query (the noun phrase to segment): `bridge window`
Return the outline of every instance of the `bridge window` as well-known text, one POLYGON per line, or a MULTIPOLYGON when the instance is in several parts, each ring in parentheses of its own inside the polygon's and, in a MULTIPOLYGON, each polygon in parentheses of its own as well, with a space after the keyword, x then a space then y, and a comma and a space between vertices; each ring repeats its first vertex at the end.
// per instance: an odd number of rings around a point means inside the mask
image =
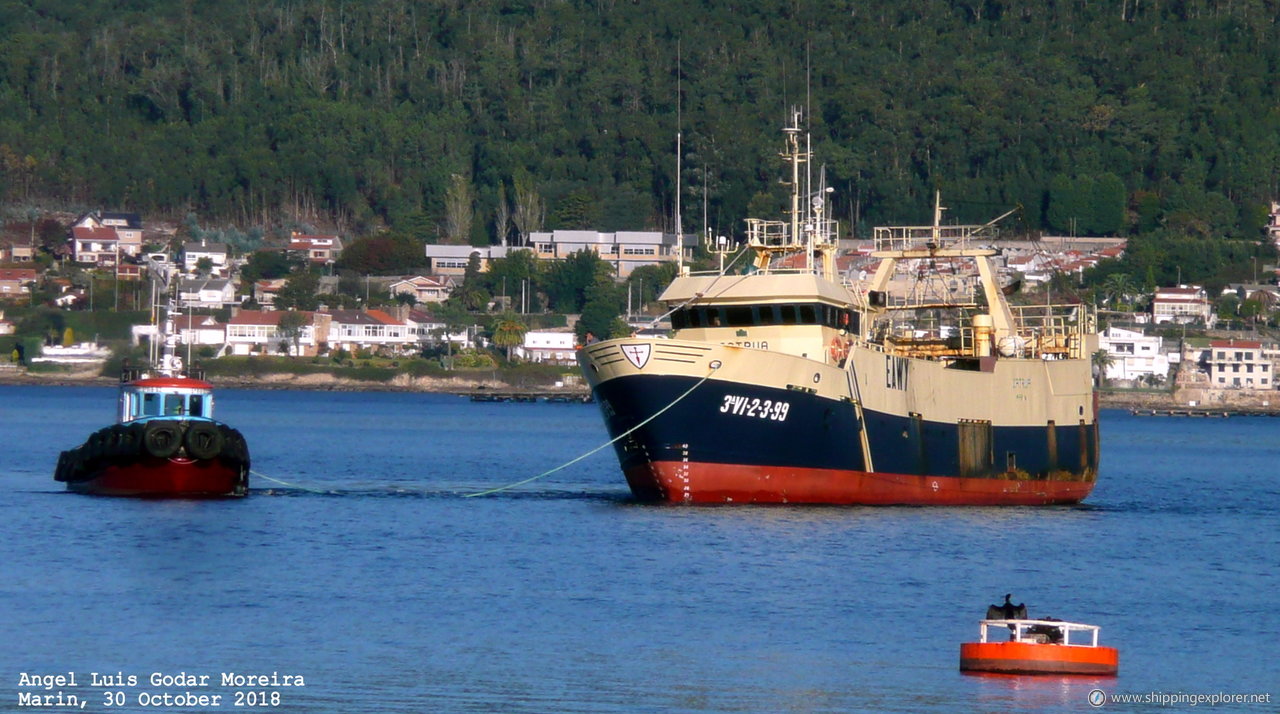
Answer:
POLYGON ((678 330, 688 328, 711 327, 739 327, 785 325, 821 325, 857 333, 859 324, 859 314, 851 310, 817 303, 749 306, 693 307, 677 310, 672 316, 673 328, 678 330))

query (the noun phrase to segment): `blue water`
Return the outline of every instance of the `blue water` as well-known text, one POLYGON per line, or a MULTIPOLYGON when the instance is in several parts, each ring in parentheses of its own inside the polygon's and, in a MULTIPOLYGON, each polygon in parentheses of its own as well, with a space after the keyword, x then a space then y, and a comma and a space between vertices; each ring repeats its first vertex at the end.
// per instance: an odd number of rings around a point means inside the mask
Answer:
MULTIPOLYGON (((927 712, 1082 711, 1092 688, 1115 693, 1271 693, 1272 705, 1217 707, 1215 711, 1275 711, 1280 705, 1280 515, 1280 418, 1189 419, 1103 414, 1103 475, 1085 506, 1052 508, 678 507, 633 504, 609 448, 545 479, 494 496, 462 496, 547 471, 607 440, 594 405, 476 404, 447 395, 220 390, 218 415, 247 435, 257 471, 289 485, 255 477, 247 500, 204 502, 122 500, 66 494, 50 477, 58 454, 113 418, 112 389, 9 387, 0 391, 0 711, 18 710, 20 676, 75 672, 89 711, 103 711, 102 690, 85 686, 90 672, 135 674, 125 711, 138 711, 138 694, 196 690, 148 685, 150 673, 212 675, 205 693, 225 696, 217 711, 233 711, 221 672, 301 675, 306 686, 264 688, 281 694, 280 712, 506 711, 927 712), (976 638, 978 620, 1007 591, 1032 613, 1101 624, 1103 641, 1122 650, 1119 678, 970 677, 957 672, 958 643, 976 638)), ((1165 711, 1156 706, 1116 705, 1126 711, 1165 711)))

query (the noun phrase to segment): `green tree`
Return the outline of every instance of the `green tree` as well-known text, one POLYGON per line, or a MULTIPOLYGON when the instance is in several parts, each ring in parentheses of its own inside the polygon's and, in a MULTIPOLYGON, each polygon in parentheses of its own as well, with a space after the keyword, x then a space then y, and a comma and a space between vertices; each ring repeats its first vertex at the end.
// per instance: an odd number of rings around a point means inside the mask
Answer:
POLYGON ((587 230, 598 229, 600 224, 601 207, 597 198, 584 188, 578 188, 568 193, 557 202, 553 217, 553 227, 557 229, 572 230, 587 230))
POLYGON ((1229 319, 1239 314, 1241 303, 1239 296, 1234 292, 1224 292, 1219 296, 1215 302, 1215 313, 1222 319, 1229 319))
MULTIPOLYGON (((535 293, 540 287, 544 274, 544 265, 531 250, 512 250, 504 257, 491 261, 488 271, 483 274, 485 289, 492 295, 504 294, 512 298, 514 302, 519 303, 522 287, 530 293, 535 293)), ((536 302, 531 294, 529 302, 531 310, 537 310, 536 302)))
POLYGON ((474 217, 474 198, 470 180, 466 176, 455 173, 450 176, 450 183, 445 197, 446 215, 444 243, 455 245, 468 245, 474 217))
POLYGON ((1123 181, 1115 173, 1104 173, 1092 182, 1090 199, 1091 219, 1090 232, 1095 235, 1117 235, 1124 229, 1125 219, 1126 194, 1123 181))
POLYGON ((286 346, 288 352, 287 345, 291 344, 293 348, 292 354, 296 357, 301 354, 300 345, 301 337, 310 320, 307 314, 293 310, 289 310, 281 314, 277 327, 277 334, 286 346))
POLYGON ((424 244, 415 238, 406 234, 389 233, 361 237, 345 248, 335 264, 338 269, 364 275, 374 274, 379 275, 407 273, 426 264, 424 244))
POLYGON ((1046 219, 1051 229, 1065 234, 1078 235, 1086 233, 1093 224, 1093 215, 1089 200, 1091 196, 1090 181, 1059 174, 1052 179, 1049 185, 1048 206, 1046 213, 1046 219))
POLYGON ((494 345, 504 349, 506 353, 506 359, 510 362, 513 348, 521 346, 528 328, 512 313, 505 313, 494 323, 493 338, 494 345))
POLYGON ((214 263, 211 258, 206 256, 198 259, 196 263, 196 274, 203 277, 208 277, 212 272, 214 263))
POLYGON ((288 275, 293 266, 285 254, 277 250, 260 250, 250 254, 245 265, 241 271, 241 275, 244 280, 251 283, 261 280, 276 279, 288 275))
POLYGON ((485 279, 481 272, 481 259, 477 252, 470 255, 462 283, 453 290, 452 298, 460 302, 465 309, 475 311, 484 309, 491 297, 485 286, 485 279))
POLYGON ((635 287, 633 299, 635 309, 641 309, 646 304, 655 300, 660 293, 677 277, 677 267, 675 263, 669 261, 653 265, 645 265, 633 270, 627 279, 628 288, 635 287))
POLYGON ((1239 307, 1239 314, 1241 318, 1249 321, 1255 325, 1258 317, 1263 314, 1264 310, 1262 303, 1259 300, 1250 298, 1240 302, 1239 307))
POLYGON ((511 219, 517 231, 519 239, 521 245, 529 245, 529 234, 541 230, 545 214, 545 204, 537 188, 532 176, 523 171, 517 173, 513 178, 515 197, 515 203, 511 219))
POLYGON ((551 309, 561 312, 570 313, 582 312, 587 301, 587 293, 601 278, 609 281, 614 269, 593 251, 585 249, 572 253, 563 260, 553 263, 547 270, 544 286, 551 309))
POLYGON ((1114 358, 1104 349, 1098 349, 1091 355, 1091 361, 1099 386, 1105 386, 1107 379, 1106 373, 1108 369, 1114 362, 1114 358))
POLYGON ((434 330, 434 335, 445 342, 448 356, 446 369, 451 369, 453 361, 452 349, 453 341, 450 337, 464 331, 471 323, 471 317, 459 301, 450 298, 433 309, 433 315, 443 326, 434 330))
POLYGON ((315 310, 318 306, 317 290, 319 285, 319 276, 310 270, 304 270, 292 274, 276 294, 275 305, 278 309, 315 310))

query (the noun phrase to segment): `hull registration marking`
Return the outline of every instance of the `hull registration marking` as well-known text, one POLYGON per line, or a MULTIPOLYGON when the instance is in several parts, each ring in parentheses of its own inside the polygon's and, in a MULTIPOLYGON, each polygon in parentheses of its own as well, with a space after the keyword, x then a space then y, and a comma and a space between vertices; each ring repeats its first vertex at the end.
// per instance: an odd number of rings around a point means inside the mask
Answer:
POLYGON ((790 407, 789 402, 726 394, 719 412, 753 418, 782 422, 786 420, 790 407))

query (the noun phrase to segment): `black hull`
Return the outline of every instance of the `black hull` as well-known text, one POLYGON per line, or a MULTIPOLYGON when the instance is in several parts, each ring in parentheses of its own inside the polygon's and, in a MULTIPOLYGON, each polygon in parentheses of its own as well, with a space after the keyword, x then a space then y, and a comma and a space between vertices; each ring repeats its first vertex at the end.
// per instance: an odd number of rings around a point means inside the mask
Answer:
MULTIPOLYGON (((801 390, 774 389, 750 384, 707 380, 660 416, 614 444, 621 466, 629 476, 654 463, 689 463, 751 467, 777 467, 816 472, 854 472, 976 480, 1089 483, 1090 488, 1098 468, 1098 433, 1096 420, 1065 425, 1035 424, 960 424, 929 421, 927 414, 917 417, 863 409, 871 469, 864 461, 861 419, 853 403, 822 398, 801 390)), ((594 388, 611 436, 617 437, 676 400, 699 381, 691 376, 633 375, 603 381, 594 388)), ((645 499, 654 494, 636 494, 645 499)))

